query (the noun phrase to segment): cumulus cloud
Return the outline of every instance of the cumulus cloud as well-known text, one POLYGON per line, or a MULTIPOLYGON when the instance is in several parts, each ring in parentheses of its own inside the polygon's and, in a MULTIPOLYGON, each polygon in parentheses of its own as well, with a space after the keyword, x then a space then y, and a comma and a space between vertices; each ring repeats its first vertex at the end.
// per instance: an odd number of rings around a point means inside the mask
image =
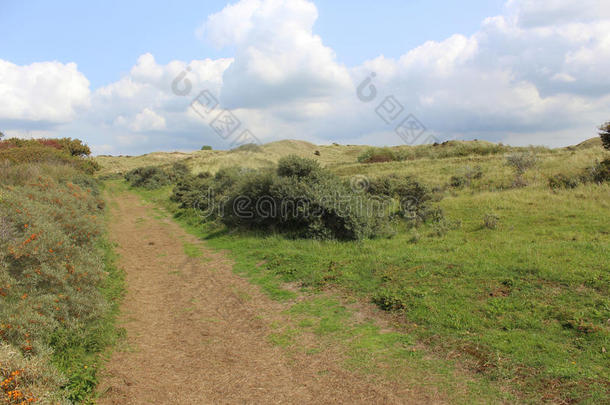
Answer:
POLYGON ((477 32, 469 36, 457 33, 441 41, 428 41, 396 58, 374 55, 360 65, 347 67, 337 62, 335 54, 312 29, 319 14, 314 2, 306 0, 241 0, 207 17, 196 33, 219 48, 226 47, 234 52, 231 58, 158 63, 152 54, 142 54, 127 75, 89 94, 87 81, 73 64, 50 62, 21 67, 0 61, 0 93, 13 104, 0 106, 0 118, 62 122, 73 120, 76 110, 90 104, 90 108, 65 129, 76 135, 91 134, 100 151, 136 153, 161 149, 192 149, 204 144, 227 148, 235 140, 219 138, 206 120, 190 109, 191 100, 204 89, 219 99, 219 109, 229 108, 242 125, 237 133, 247 128, 261 141, 296 138, 319 142, 394 144, 403 142, 393 129, 407 114, 414 114, 437 139, 474 138, 523 144, 567 145, 593 136, 595 126, 607 119, 610 92, 610 3, 593 0, 507 0, 503 14, 485 19, 477 32), (388 124, 379 117, 375 109, 390 95, 402 106, 401 115, 388 124), (367 76, 378 93, 372 102, 361 102, 355 90, 367 76), (34 99, 41 83, 46 98, 34 99))
POLYGON ((46 126, 68 122, 74 119, 79 109, 87 108, 90 104, 89 80, 79 71, 75 63, 44 62, 21 66, 0 59, 0 119, 6 126, 9 121, 29 122, 31 126, 36 127, 34 123, 38 122, 46 126))
POLYGON ((312 29, 318 16, 317 9, 312 2, 304 0, 243 0, 235 4, 228 6, 218 13, 209 16, 202 30, 210 41, 219 47, 232 46, 235 50, 234 61, 224 73, 221 97, 224 104, 232 108, 258 108, 298 100, 334 96, 337 92, 351 85, 347 69, 336 62, 335 54, 332 49, 324 45, 320 37, 313 34, 312 29))

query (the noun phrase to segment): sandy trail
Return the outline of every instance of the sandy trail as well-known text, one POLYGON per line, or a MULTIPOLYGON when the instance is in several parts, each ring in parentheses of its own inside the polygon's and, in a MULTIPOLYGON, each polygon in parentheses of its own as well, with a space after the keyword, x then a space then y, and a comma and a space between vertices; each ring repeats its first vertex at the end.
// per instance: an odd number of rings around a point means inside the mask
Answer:
POLYGON ((130 193, 117 193, 109 196, 112 218, 110 225, 110 233, 119 246, 120 266, 125 269, 128 292, 122 306, 121 324, 127 330, 127 342, 115 351, 102 374, 100 404, 201 404, 350 403, 414 403, 435 401, 391 384, 379 383, 343 369, 339 360, 326 355, 288 355, 285 350, 270 343, 268 320, 276 316, 280 320, 288 304, 273 301, 261 293, 258 288, 232 272, 230 260, 223 254, 206 249, 203 243, 187 233, 171 220, 155 218, 152 208, 142 203, 138 197, 130 193), (201 245, 203 257, 189 258, 184 251, 183 242, 201 245))

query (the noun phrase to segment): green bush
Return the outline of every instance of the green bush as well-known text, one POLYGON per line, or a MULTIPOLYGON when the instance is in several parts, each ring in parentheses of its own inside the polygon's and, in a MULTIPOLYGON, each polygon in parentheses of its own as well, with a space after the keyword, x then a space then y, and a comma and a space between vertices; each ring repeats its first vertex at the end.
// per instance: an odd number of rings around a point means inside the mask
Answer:
POLYGON ((124 177, 132 187, 139 187, 147 189, 156 189, 177 182, 189 174, 189 169, 184 163, 178 162, 168 167, 151 166, 136 168, 126 173, 124 177))
POLYGON ((374 163, 389 162, 399 160, 396 154, 391 148, 383 147, 385 148, 372 147, 366 149, 362 154, 358 156, 357 160, 361 163, 374 163))
POLYGON ((85 157, 91 154, 90 148, 87 145, 83 144, 81 140, 69 138, 53 138, 29 139, 11 138, 0 142, 0 150, 15 148, 44 147, 52 148, 64 151, 71 156, 78 157, 85 157))
POLYGON ((36 163, 45 163, 69 165, 77 168, 89 174, 92 174, 99 169, 99 166, 94 160, 76 157, 71 155, 64 150, 37 144, 33 145, 27 144, 23 146, 0 149, 0 161, 7 161, 14 164, 25 163, 33 164, 36 163))
POLYGON ((475 168, 467 167, 462 169, 460 174, 457 174, 451 177, 450 182, 450 186, 456 188, 468 187, 472 184, 472 180, 479 179, 484 175, 480 166, 473 167, 475 168))
POLYGON ((367 192, 371 195, 390 199, 396 202, 394 213, 404 218, 411 219, 420 222, 426 221, 431 216, 430 204, 434 198, 429 188, 409 176, 400 176, 392 174, 393 175, 384 176, 373 179, 369 182, 367 192))
POLYGON ((569 188, 576 188, 579 184, 579 179, 577 178, 568 176, 560 173, 549 177, 548 180, 549 187, 552 189, 569 188))
POLYGON ((584 182, 594 182, 599 184, 610 181, 610 159, 606 159, 590 167, 585 170, 581 176, 581 180, 584 182))
POLYGON ((322 239, 333 238, 343 240, 357 240, 376 236, 382 229, 386 219, 372 212, 377 208, 367 196, 356 193, 338 177, 320 167, 316 161, 295 156, 289 156, 280 160, 276 171, 264 170, 247 174, 237 183, 231 194, 227 205, 230 209, 225 212, 223 222, 230 226, 276 231, 295 236, 322 239))
POLYGON ((322 170, 319 164, 316 160, 304 158, 294 155, 289 155, 291 156, 284 157, 279 160, 277 168, 277 174, 281 177, 295 177, 298 179, 302 179, 309 178, 310 180, 319 179, 323 173, 328 173, 322 170))
POLYGON ((155 166, 150 166, 146 167, 142 167, 131 170, 125 174, 125 178, 132 187, 140 187, 148 189, 154 189, 162 187, 171 183, 170 177, 162 168, 155 166))
POLYGON ((602 141, 602 143, 605 149, 609 149, 610 151, 610 121, 602 125, 599 129, 599 135, 602 141))
POLYGON ((209 151, 213 150, 212 146, 206 145, 205 145, 201 147, 201 150, 205 151, 209 151))
POLYGON ((316 161, 295 156, 288 156, 280 160, 275 170, 270 169, 254 170, 233 167, 222 169, 213 177, 209 175, 187 176, 175 186, 172 198, 184 208, 194 208, 205 212, 208 217, 222 222, 231 228, 253 229, 284 233, 289 236, 324 239, 329 238, 352 240, 372 237, 382 232, 387 222, 387 216, 379 215, 382 210, 370 196, 360 194, 355 192, 337 176, 319 166, 316 161))

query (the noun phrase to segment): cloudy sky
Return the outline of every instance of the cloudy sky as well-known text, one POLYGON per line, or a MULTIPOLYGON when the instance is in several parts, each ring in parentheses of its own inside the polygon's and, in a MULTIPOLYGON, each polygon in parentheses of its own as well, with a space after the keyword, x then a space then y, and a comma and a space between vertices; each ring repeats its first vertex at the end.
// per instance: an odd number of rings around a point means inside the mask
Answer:
POLYGON ((518 145, 539 144, 562 147, 595 136, 595 127, 610 117, 610 2, 601 0, 450 0, 375 0, 269 0, 156 2, 152 1, 104 2, 0 0, 0 130, 9 136, 38 137, 67 136, 85 139, 97 154, 136 154, 159 150, 190 150, 207 144, 222 149, 252 141, 267 142, 282 139, 302 139, 310 142, 390 145, 459 139, 484 139, 518 145))

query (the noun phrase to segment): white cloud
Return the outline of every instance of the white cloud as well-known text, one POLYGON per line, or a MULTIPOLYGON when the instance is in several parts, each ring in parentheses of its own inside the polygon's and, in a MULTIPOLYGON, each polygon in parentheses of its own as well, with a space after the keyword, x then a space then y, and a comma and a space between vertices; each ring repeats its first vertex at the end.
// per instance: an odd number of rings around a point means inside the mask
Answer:
POLYGON ((78 109, 89 107, 89 82, 74 63, 63 64, 58 62, 44 62, 21 66, 0 59, 0 120, 32 121, 33 122, 42 121, 49 124, 56 124, 71 121, 75 116, 78 109))
POLYGON ((334 51, 322 43, 322 39, 311 31, 318 16, 317 9, 312 2, 304 0, 243 0, 235 4, 227 6, 221 11, 208 17, 203 30, 211 41, 218 46, 235 46, 235 57, 233 62, 224 73, 221 97, 224 104, 232 108, 247 107, 252 108, 265 107, 295 100, 316 99, 333 96, 339 91, 347 89, 350 85, 348 70, 336 62, 334 51))
POLYGON ((150 109, 149 108, 145 108, 132 119, 129 119, 121 115, 115 120, 115 124, 122 126, 126 126, 134 132, 139 132, 158 131, 166 129, 166 122, 165 118, 159 115, 150 109))
POLYGON ((503 15, 488 17, 474 35, 466 36, 457 33, 441 41, 428 41, 396 58, 374 55, 361 65, 348 68, 337 62, 334 52, 312 30, 319 13, 313 2, 306 0, 241 0, 208 17, 197 33, 216 46, 234 50, 234 58, 175 61, 162 65, 150 54, 141 55, 128 75, 89 94, 86 80, 73 64, 42 63, 33 70, 55 71, 49 86, 46 99, 33 100, 38 84, 26 68, 0 62, 0 93, 15 101, 11 106, 0 106, 0 118, 65 122, 74 118, 76 110, 90 102, 91 107, 66 129, 76 136, 93 133, 92 139, 101 151, 125 152, 134 153, 163 149, 192 149, 204 144, 227 148, 233 139, 222 140, 201 117, 189 110, 190 101, 204 88, 218 97, 223 108, 230 108, 242 124, 239 130, 248 129, 263 141, 291 138, 322 142, 397 144, 403 141, 392 131, 397 123, 385 124, 374 110, 390 94, 404 106, 403 117, 411 112, 439 139, 474 138, 523 144, 541 143, 553 146, 575 143, 594 135, 596 125, 606 120, 610 101, 610 3, 597 0, 551 0, 544 2, 529 0, 508 0, 503 15), (377 73, 372 82, 378 93, 374 101, 365 104, 356 97, 356 87, 372 72, 377 73), (27 86, 20 77, 28 77, 27 86))

